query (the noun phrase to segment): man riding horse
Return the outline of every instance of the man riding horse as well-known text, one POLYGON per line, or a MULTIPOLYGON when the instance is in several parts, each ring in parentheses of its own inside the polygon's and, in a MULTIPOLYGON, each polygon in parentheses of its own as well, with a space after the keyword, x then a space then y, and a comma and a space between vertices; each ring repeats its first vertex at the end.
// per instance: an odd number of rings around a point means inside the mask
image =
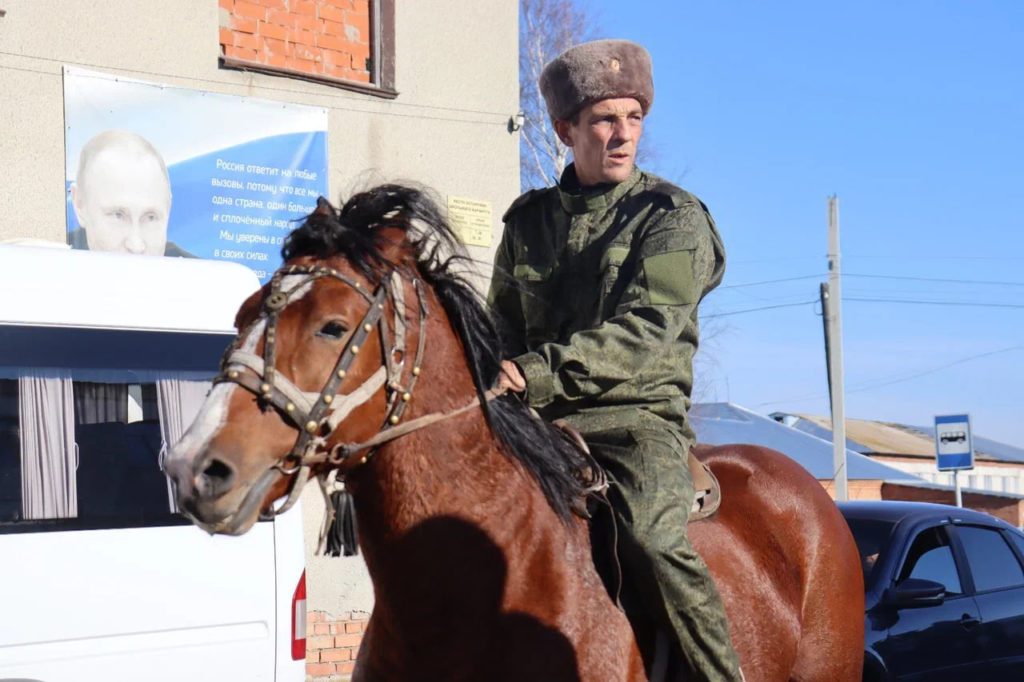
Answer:
POLYGON ((601 40, 574 46, 546 66, 539 81, 555 131, 574 156, 556 186, 528 192, 515 200, 504 217, 505 229, 495 262, 489 302, 505 325, 507 343, 515 356, 503 363, 502 386, 518 392, 547 419, 563 419, 580 432, 611 480, 609 495, 619 533, 618 552, 627 581, 622 594, 630 619, 653 618, 685 660, 691 680, 742 680, 719 594, 705 564, 687 539, 686 525, 695 493, 686 461, 696 437, 687 420, 692 386, 692 361, 698 345, 698 304, 723 278, 725 253, 709 211, 697 197, 635 166, 637 147, 654 97, 650 56, 642 46, 623 40, 601 40))

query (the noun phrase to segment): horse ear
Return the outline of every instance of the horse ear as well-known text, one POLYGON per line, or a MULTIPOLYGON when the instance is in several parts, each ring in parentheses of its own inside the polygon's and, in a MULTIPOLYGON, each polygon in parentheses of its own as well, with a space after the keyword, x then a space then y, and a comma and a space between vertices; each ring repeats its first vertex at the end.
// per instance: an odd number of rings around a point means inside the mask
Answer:
POLYGON ((264 289, 261 288, 248 297, 241 305, 236 315, 234 323, 236 330, 240 333, 248 323, 258 312, 264 289))
POLYGON ((337 211, 329 201, 324 196, 319 196, 317 200, 317 205, 312 214, 330 218, 337 218, 337 211))

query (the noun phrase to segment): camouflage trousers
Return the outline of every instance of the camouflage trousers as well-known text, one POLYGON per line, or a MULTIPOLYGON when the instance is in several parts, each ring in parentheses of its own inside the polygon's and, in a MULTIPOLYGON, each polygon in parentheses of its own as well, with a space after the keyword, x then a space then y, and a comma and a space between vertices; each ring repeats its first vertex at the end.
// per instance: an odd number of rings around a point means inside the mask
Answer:
MULTIPOLYGON (((608 496, 615 517, 617 554, 622 575, 621 601, 641 643, 649 667, 653 656, 651 637, 641 634, 653 627, 664 631, 681 657, 687 680, 731 681, 740 679, 738 658, 732 644, 721 598, 704 562, 689 543, 686 527, 695 493, 690 474, 683 458, 690 444, 673 428, 653 428, 647 425, 639 428, 619 428, 583 434, 593 454, 609 475, 610 486, 608 496)), ((611 530, 607 510, 601 510, 592 525, 596 547, 608 547, 611 530)), ((599 560, 606 576, 617 571, 609 565, 609 550, 599 560)))

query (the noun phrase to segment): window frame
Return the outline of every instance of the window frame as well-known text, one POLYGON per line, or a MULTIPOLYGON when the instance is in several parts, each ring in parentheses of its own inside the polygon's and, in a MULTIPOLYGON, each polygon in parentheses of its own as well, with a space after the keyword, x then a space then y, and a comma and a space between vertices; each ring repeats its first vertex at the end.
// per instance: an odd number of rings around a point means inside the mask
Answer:
POLYGON ((944 592, 944 601, 948 601, 971 596, 974 592, 973 580, 967 570, 966 560, 958 541, 950 531, 951 523, 945 519, 937 522, 929 522, 915 528, 909 532, 899 559, 893 566, 893 572, 890 578, 890 587, 896 587, 899 583, 899 578, 914 544, 922 534, 936 529, 943 533, 953 557, 954 565, 960 582, 961 592, 957 593, 944 592))
POLYGON ((1012 555, 1017 561, 1020 568, 1024 573, 1024 560, 1014 543, 1005 537, 1004 529, 997 526, 986 525, 982 523, 952 523, 950 528, 954 529, 950 533, 951 539, 956 545, 955 550, 958 555, 958 561, 962 562, 965 574, 969 582, 971 595, 983 595, 1024 588, 1024 583, 981 591, 977 587, 967 556, 966 550, 959 535, 961 527, 975 528, 996 533, 1008 547, 1012 555))
POLYGON ((293 78, 352 91, 385 99, 395 99, 399 94, 395 87, 395 0, 369 0, 371 21, 371 84, 325 76, 228 57, 221 54, 218 61, 220 68, 293 78))

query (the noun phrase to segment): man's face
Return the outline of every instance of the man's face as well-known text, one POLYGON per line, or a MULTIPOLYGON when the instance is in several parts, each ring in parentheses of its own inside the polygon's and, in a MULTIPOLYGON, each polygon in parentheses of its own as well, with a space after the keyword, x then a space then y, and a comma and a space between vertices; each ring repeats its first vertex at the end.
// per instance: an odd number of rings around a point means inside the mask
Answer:
POLYGON ((73 189, 72 199, 79 224, 85 228, 89 250, 110 251, 150 255, 164 255, 171 198, 167 180, 157 160, 148 154, 131 149, 114 147, 99 152, 89 165, 87 177, 81 178, 73 189))
POLYGON ((577 177, 583 186, 605 183, 618 183, 627 179, 634 167, 637 146, 643 130, 643 110, 638 100, 631 98, 616 98, 601 100, 584 106, 580 111, 576 122, 560 120, 554 123, 561 141, 572 149, 577 177))

